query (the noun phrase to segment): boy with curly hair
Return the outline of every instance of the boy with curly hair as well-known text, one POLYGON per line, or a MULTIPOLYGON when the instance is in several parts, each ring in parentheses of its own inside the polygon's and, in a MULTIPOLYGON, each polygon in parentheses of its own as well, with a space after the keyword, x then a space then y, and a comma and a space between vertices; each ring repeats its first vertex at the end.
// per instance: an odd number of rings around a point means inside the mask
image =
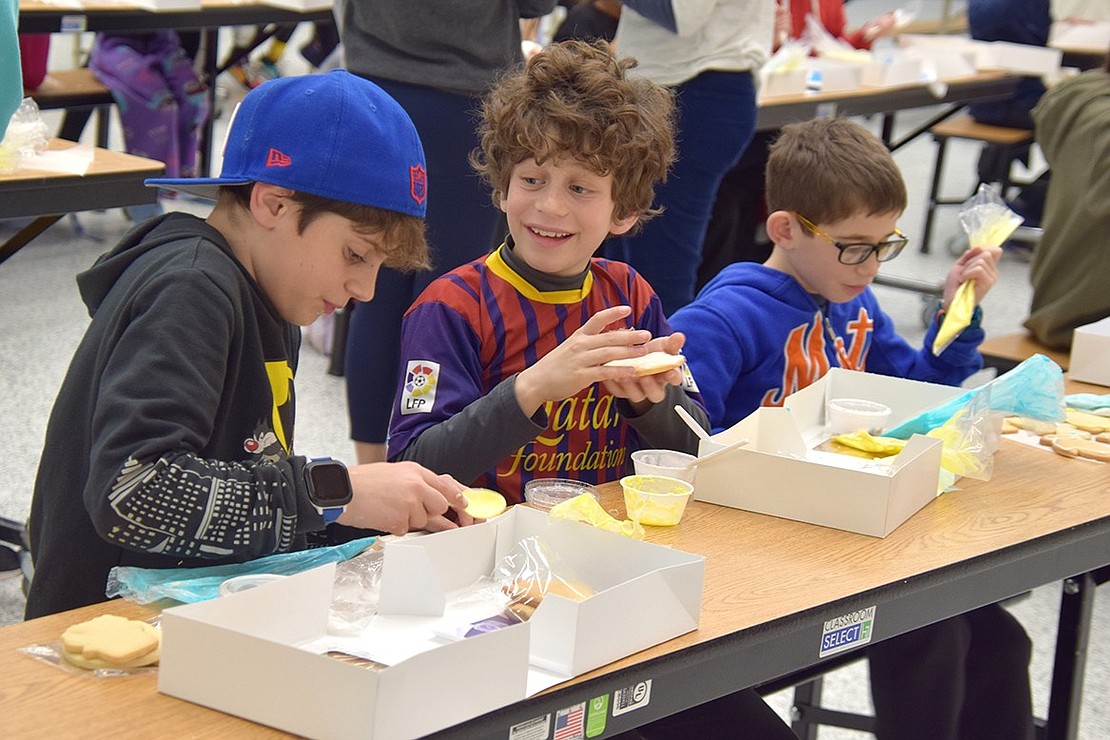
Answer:
POLYGON ((606 365, 653 351, 679 352, 685 337, 672 333, 653 289, 627 264, 592 257, 607 236, 626 233, 652 217, 653 184, 664 178, 674 158, 673 97, 664 87, 625 74, 636 62, 613 57, 605 45, 573 41, 550 45, 520 70, 505 75, 482 103, 481 148, 472 155, 472 163, 493 189, 493 201, 506 215, 510 234, 498 249, 435 280, 406 313, 402 326, 402 386, 396 394, 389 441, 389 458, 412 460, 464 482, 501 491, 511 503, 521 502, 526 481, 544 477, 572 478, 595 484, 617 480, 627 471, 630 451, 646 446, 695 451, 697 440, 672 409, 678 403, 699 419, 706 420, 696 389, 681 368, 638 378, 632 368, 606 365))

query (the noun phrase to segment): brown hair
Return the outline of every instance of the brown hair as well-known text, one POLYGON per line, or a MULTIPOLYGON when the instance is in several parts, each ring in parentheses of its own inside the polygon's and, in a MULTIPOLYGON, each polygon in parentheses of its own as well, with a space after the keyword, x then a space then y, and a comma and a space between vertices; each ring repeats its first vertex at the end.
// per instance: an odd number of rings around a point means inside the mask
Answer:
POLYGON ((543 162, 566 155, 580 161, 599 175, 613 174, 613 196, 616 219, 638 214, 642 222, 662 211, 652 207, 655 183, 664 180, 675 156, 674 131, 674 99, 671 91, 642 77, 629 77, 627 71, 637 65, 633 58, 615 58, 603 41, 592 43, 572 40, 550 45, 533 57, 524 68, 505 73, 483 101, 479 131, 482 146, 471 154, 471 163, 493 190, 492 199, 498 205, 507 191, 513 166, 529 159, 543 162))
MULTIPOLYGON (((429 249, 425 237, 424 221, 418 217, 371 206, 346 202, 302 192, 294 191, 290 197, 292 201, 300 206, 297 228, 300 234, 317 218, 326 213, 332 213, 350 221, 355 232, 363 236, 376 237, 379 251, 388 267, 405 273, 430 268, 429 249)), ((229 193, 240 208, 249 209, 254 182, 242 185, 220 186, 220 194, 229 193)))
POLYGON ((860 124, 844 118, 827 118, 786 125, 771 147, 766 170, 766 198, 769 211, 790 211, 800 213, 815 224, 830 223, 862 213, 873 215, 904 211, 907 204, 907 192, 902 176, 887 147, 873 134, 860 124))

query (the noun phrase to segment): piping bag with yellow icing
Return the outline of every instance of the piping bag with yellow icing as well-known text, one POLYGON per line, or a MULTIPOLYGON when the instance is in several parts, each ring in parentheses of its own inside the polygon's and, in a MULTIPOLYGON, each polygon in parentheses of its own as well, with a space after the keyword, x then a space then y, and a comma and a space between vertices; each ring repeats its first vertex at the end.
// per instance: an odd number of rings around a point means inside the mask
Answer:
MULTIPOLYGON (((990 184, 981 184, 977 192, 961 206, 960 221, 968 237, 969 244, 973 247, 1000 247, 1013 233, 1024 219, 1007 206, 994 186, 990 184)), ((939 356, 971 322, 975 307, 975 280, 968 280, 960 285, 944 314, 942 323, 934 340, 932 349, 934 356, 939 356)))

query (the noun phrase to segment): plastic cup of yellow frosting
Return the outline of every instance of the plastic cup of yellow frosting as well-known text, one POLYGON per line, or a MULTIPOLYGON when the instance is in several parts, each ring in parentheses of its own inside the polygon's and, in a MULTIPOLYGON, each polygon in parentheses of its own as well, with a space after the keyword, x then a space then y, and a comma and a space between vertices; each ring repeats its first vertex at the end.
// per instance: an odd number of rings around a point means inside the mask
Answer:
POLYGON ((651 475, 631 475, 621 479, 628 518, 643 525, 654 526, 672 526, 679 523, 693 491, 693 485, 689 482, 665 476, 651 475))

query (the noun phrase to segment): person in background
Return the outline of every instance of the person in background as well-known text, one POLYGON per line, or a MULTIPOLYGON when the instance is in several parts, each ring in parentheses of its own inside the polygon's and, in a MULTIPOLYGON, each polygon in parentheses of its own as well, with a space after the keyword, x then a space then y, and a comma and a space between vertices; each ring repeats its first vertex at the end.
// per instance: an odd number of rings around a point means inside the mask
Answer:
POLYGON ((50 34, 19 34, 19 50, 20 60, 19 67, 22 72, 23 88, 30 91, 37 90, 45 80, 47 75, 50 44, 50 34))
POLYGON ((28 530, 34 569, 25 611, 28 619, 106 600, 106 581, 112 566, 171 568, 238 563, 307 546, 307 535, 333 521, 396 533, 457 527, 444 516, 452 506, 460 524, 470 524, 460 483, 411 463, 344 467, 338 460, 310 460, 294 453, 295 379, 302 327, 353 298, 369 301, 382 263, 411 268, 427 264, 422 202, 413 186, 425 169, 419 138, 404 111, 374 84, 343 71, 269 81, 246 95, 229 130, 220 177, 148 180, 147 185, 178 188, 217 199, 207 220, 176 211, 138 225, 76 281, 93 319, 74 355, 51 414, 32 500, 28 530))
MULTIPOLYGON (((859 124, 841 117, 787 125, 771 149, 767 167, 768 232, 775 246, 765 263, 741 262, 727 267, 702 290, 695 301, 671 316, 672 327, 688 335, 684 350, 715 430, 726 429, 763 406, 781 406, 787 396, 815 382, 833 366, 956 386, 983 366, 977 348, 984 338, 978 306, 971 324, 938 357, 931 350, 944 309, 927 329, 923 348, 915 348, 899 336, 869 287, 883 262, 896 258, 908 241, 896 225, 908 202, 904 180, 885 144, 859 124)), ((969 740, 992 737, 1033 740, 1033 723, 1028 668, 1032 646, 1020 623, 996 603, 867 647, 877 736, 881 740, 969 740)), ((975 247, 956 260, 945 281, 944 306, 962 282, 974 279, 977 304, 995 283, 1000 250, 975 247)))
POLYGON ((598 39, 614 41, 621 12, 621 2, 617 0, 577 0, 568 4, 567 14, 553 35, 552 42, 556 43, 572 39, 590 40, 598 39))
POLYGON ((642 75, 675 89, 678 108, 678 158, 672 175, 657 193, 657 204, 664 212, 636 234, 608 240, 605 255, 631 264, 656 290, 668 315, 693 299, 704 240, 718 186, 726 172, 737 162, 755 131, 756 109, 755 74, 770 52, 775 7, 765 0, 696 0, 670 1, 628 0, 622 11, 615 42, 622 53, 640 60, 642 75))
POLYGON ((479 4, 465 0, 419 4, 404 0, 343 3, 339 25, 348 69, 379 84, 409 113, 425 145, 430 188, 420 196, 427 199, 427 235, 432 251, 432 269, 406 274, 386 269, 380 274, 374 303, 356 305, 348 329, 344 370, 352 435, 360 462, 384 461, 393 390, 398 386, 401 316, 423 289, 440 274, 491 250, 502 238, 499 215, 480 180, 469 166, 468 155, 477 145, 475 112, 481 96, 501 71, 522 63, 520 19, 541 16, 551 11, 556 0, 487 0, 479 4))
MULTIPOLYGON (((739 261, 763 262, 771 253, 772 244, 762 229, 767 215, 764 193, 765 185, 764 174, 770 144, 778 135, 778 129, 757 130, 739 161, 727 172, 718 188, 711 218, 702 251, 702 261, 698 270, 696 286, 697 291, 729 264, 739 261)), ((875 40, 894 34, 895 21, 893 12, 884 13, 853 31, 848 31, 843 0, 821 0, 816 5, 810 0, 790 0, 776 4, 775 29, 775 49, 788 40, 802 37, 806 28, 806 16, 816 11, 818 19, 828 33, 857 49, 869 49, 875 40)))
POLYGON ((168 30, 136 34, 98 33, 89 58, 89 67, 103 84, 110 89, 117 104, 124 134, 125 147, 129 153, 163 162, 168 177, 185 177, 196 174, 200 131, 208 116, 207 85, 194 69, 193 60, 185 53, 176 32, 168 30))
MULTIPOLYGON (((1047 45, 1052 20, 1049 0, 969 0, 967 11, 969 32, 973 39, 984 41, 1003 41, 1043 47, 1047 45)), ((1018 83, 1013 97, 1001 100, 973 102, 968 105, 968 112, 977 122, 999 126, 1032 130, 1034 125, 1031 112, 1046 89, 1040 77, 1024 77, 1018 83)), ((988 183, 1006 180, 1015 157, 1012 147, 987 143, 981 151, 978 166, 979 181, 988 183)), ((1036 182, 1024 187, 1010 202, 1011 208, 1025 219, 1025 226, 1039 226, 1043 209, 1044 194, 1049 182, 1049 173, 1045 172, 1036 182)), ((1015 158, 1028 165, 1028 147, 1015 158)))
POLYGON ((1033 291, 1030 314, 1024 324, 1042 344, 1057 349, 1070 349, 1074 328, 1110 316, 1110 271, 1106 238, 1110 229, 1110 115, 1110 51, 1102 69, 1091 70, 1056 85, 1043 96, 1033 112, 1036 139, 1053 171, 1068 173, 1066 177, 1054 178, 1047 189, 1043 236, 1035 251, 1030 275, 1033 291))

